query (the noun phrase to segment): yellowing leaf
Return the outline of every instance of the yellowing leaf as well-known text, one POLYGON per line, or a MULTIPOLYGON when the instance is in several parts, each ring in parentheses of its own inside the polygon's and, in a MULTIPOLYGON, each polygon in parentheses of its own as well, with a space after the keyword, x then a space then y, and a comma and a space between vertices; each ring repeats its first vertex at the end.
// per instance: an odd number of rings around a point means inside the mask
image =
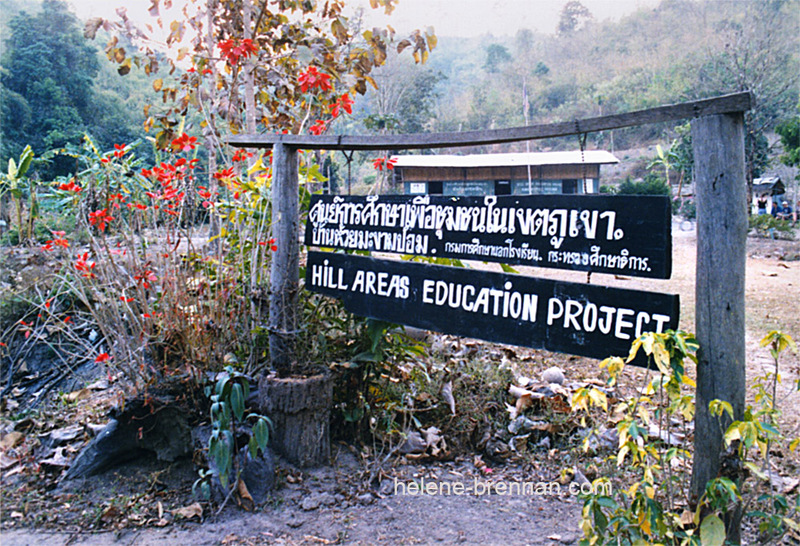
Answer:
POLYGON ((162 90, 163 84, 163 79, 159 78, 160 79, 157 79, 152 83, 154 91, 158 92, 162 90))
POLYGON ((701 524, 700 529, 700 534, 701 544, 704 546, 723 546, 725 539, 725 531, 724 524, 720 518, 715 514, 711 514, 706 517, 701 524))

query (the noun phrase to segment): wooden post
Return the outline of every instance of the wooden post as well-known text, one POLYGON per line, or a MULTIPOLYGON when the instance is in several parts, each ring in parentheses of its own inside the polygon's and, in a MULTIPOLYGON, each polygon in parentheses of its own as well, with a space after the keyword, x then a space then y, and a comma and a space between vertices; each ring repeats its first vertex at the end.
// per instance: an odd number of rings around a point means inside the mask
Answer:
POLYGON ((271 418, 274 426, 270 446, 294 464, 304 467, 327 464, 330 454, 330 417, 333 387, 332 377, 325 373, 302 377, 297 361, 297 342, 299 323, 299 254, 300 248, 298 166, 297 150, 279 142, 273 148, 272 206, 273 236, 277 247, 271 263, 270 284, 269 348, 271 364, 279 377, 264 375, 259 380, 259 408, 271 418))
POLYGON ((280 377, 286 377, 293 373, 293 366, 295 359, 298 322, 299 288, 299 197, 297 154, 296 150, 278 142, 273 148, 272 206, 273 234, 277 248, 272 258, 270 277, 270 305, 269 328, 270 362, 280 377))
MULTIPOLYGON (((745 402, 745 287, 746 239, 748 227, 744 140, 744 118, 742 113, 705 116, 692 122, 692 135, 697 185, 697 267, 696 290, 696 334, 700 347, 698 352, 694 455, 692 479, 692 495, 696 502, 701 497, 708 481, 722 475, 739 481, 735 457, 725 453, 723 433, 731 421, 726 416, 721 420, 709 414, 709 403, 716 398, 732 404, 735 419, 742 419, 745 402)), ((735 543, 740 543, 741 506, 728 512, 726 519, 727 539, 735 543)))

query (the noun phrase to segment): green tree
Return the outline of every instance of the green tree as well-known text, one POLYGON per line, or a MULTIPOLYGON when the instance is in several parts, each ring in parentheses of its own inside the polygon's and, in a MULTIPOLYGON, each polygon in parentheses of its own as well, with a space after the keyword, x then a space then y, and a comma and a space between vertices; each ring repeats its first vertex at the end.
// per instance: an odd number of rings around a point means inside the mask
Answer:
POLYGON ((792 167, 800 167, 800 115, 781 123, 776 129, 776 131, 780 137, 784 152, 780 157, 781 162, 785 165, 792 167))
MULTIPOLYGON (((7 26, 8 31, 2 63, 0 106, 2 114, 2 146, 0 150, 0 160, 5 161, 20 154, 23 148, 29 143, 38 156, 51 149, 79 143, 85 133, 104 133, 110 140, 100 139, 102 146, 111 146, 113 137, 128 140, 133 136, 129 115, 122 104, 113 109, 114 99, 95 91, 93 83, 100 68, 97 50, 85 41, 81 34, 78 20, 69 10, 67 4, 59 0, 43 0, 40 12, 33 15, 23 11, 12 17, 7 26)), ((60 174, 71 169, 74 162, 57 157, 54 168, 47 175, 60 174)))
POLYGON ((483 66, 488 73, 495 74, 501 71, 502 67, 512 61, 512 57, 507 48, 502 45, 493 43, 486 47, 486 59, 483 66))

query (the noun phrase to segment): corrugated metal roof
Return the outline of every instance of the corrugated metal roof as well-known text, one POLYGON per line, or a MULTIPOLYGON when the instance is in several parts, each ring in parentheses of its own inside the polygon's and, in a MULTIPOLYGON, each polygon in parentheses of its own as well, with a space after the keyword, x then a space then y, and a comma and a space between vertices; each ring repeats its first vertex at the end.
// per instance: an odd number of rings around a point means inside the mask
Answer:
POLYGON ((595 150, 583 151, 572 151, 511 153, 462 155, 406 155, 394 156, 396 167, 494 167, 558 165, 577 164, 614 164, 620 162, 616 157, 607 151, 595 150))

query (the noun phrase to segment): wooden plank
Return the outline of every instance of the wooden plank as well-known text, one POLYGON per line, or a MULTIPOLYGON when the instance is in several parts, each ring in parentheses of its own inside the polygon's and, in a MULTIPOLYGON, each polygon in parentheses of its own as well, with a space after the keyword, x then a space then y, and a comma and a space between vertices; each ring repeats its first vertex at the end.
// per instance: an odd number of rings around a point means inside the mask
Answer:
MULTIPOLYGON (((709 412, 709 402, 717 398, 732 404, 735 419, 742 419, 745 405, 745 285, 747 220, 747 191, 745 174, 744 121, 742 114, 704 117, 692 122, 692 136, 696 178, 697 230, 696 333, 700 348, 698 352, 694 455, 692 482, 692 496, 698 500, 704 492, 707 482, 718 476, 724 455, 723 432, 731 422, 724 416, 721 422, 709 412)), ((727 539, 736 545, 740 542, 740 510, 732 509, 726 517, 727 539)))
POLYGON ((391 195, 387 196, 350 196, 312 195, 304 242, 310 246, 477 260, 551 268, 669 279, 671 272, 671 219, 670 202, 667 196, 543 195, 484 196, 480 197, 391 195))
POLYGON ((298 272, 299 268, 299 197, 297 151, 285 145, 277 144, 273 150, 272 212, 273 224, 273 235, 277 249, 272 256, 270 275, 270 289, 269 344, 271 364, 281 378, 293 374, 296 357, 296 342, 298 326, 299 288, 298 272))
MULTIPOLYGON (((305 286, 309 290, 341 299, 348 310, 359 315, 449 334, 597 358, 628 355, 631 342, 643 332, 673 329, 678 326, 679 300, 677 295, 662 294, 467 269, 371 258, 328 252, 308 252, 305 286)), ((647 364, 646 360, 638 360, 637 365, 647 364)))
POLYGON ((483 145, 549 138, 635 126, 697 118, 703 116, 748 111, 751 106, 751 93, 745 92, 625 113, 550 124, 526 126, 505 129, 451 133, 423 133, 404 135, 298 135, 284 134, 232 135, 228 137, 228 145, 240 147, 268 148, 279 142, 294 148, 344 150, 386 150, 423 149, 483 145))

